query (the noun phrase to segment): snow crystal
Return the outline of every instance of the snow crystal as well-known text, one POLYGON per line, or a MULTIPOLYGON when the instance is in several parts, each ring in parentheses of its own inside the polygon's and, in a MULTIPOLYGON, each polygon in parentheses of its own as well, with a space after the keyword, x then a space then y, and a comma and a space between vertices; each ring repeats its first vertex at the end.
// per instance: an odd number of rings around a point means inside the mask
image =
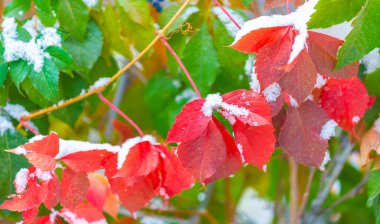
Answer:
POLYGON ((281 88, 279 84, 278 83, 274 83, 268 86, 268 87, 264 89, 262 93, 263 93, 265 97, 267 102, 272 102, 276 101, 276 99, 280 96, 281 92, 281 88))
POLYGON ((333 120, 328 120, 323 126, 321 130, 321 131, 320 135, 322 139, 328 140, 331 138, 329 137, 335 136, 335 128, 337 125, 337 123, 333 120))
POLYGON ((251 76, 252 72, 253 72, 254 62, 254 57, 253 55, 249 55, 247 60, 246 60, 244 68, 245 72, 246 75, 251 76))
POLYGON ((2 135, 8 130, 14 130, 14 128, 12 124, 6 117, 2 116, 0 116, 0 135, 2 135))
POLYGON ((307 23, 310 19, 311 15, 315 12, 314 6, 317 4, 318 0, 310 0, 303 5, 299 7, 296 11, 287 15, 282 15, 262 16, 255 19, 249 21, 245 23, 241 30, 237 34, 235 40, 233 44, 237 42, 244 36, 250 33, 251 31, 256 30, 263 28, 282 26, 292 26, 298 31, 298 35, 295 37, 294 42, 292 46, 292 51, 289 58, 288 63, 289 64, 295 59, 304 48, 308 34, 307 27, 307 23))
POLYGON ((17 173, 15 177, 14 183, 15 187, 16 193, 20 194, 24 192, 26 188, 28 182, 29 170, 25 168, 21 168, 17 173))
POLYGON ((88 222, 85 218, 78 218, 77 215, 69 211, 59 212, 59 216, 63 217, 66 221, 70 223, 81 224, 105 224, 107 223, 105 219, 100 220, 92 222, 88 222))
MULTIPOLYGON (((231 20, 221 9, 220 7, 214 7, 213 6, 212 11, 224 25, 231 36, 236 36, 236 35, 239 30, 239 29, 231 20)), ((244 18, 237 13, 233 10, 226 8, 225 9, 234 19, 238 24, 242 24, 245 22, 244 18)))
POLYGON ((24 155, 28 153, 28 151, 23 147, 17 147, 16 149, 12 150, 12 153, 19 155, 24 155))
POLYGON ((43 28, 41 31, 42 35, 40 40, 36 40, 37 35, 35 30, 30 28, 32 21, 28 21, 25 26, 32 36, 32 38, 29 42, 25 42, 18 40, 17 29, 17 24, 14 18, 5 18, 2 24, 3 31, 2 36, 4 40, 4 51, 3 58, 8 62, 14 61, 22 59, 33 65, 35 72, 41 72, 44 64, 44 60, 45 54, 44 49, 50 46, 60 46, 61 37, 56 33, 56 28, 43 28))
POLYGON ((149 135, 144 135, 146 136, 131 138, 126 140, 121 147, 121 148, 118 153, 118 161, 117 166, 119 170, 122 166, 128 154, 130 149, 137 144, 144 141, 148 141, 152 144, 157 144, 157 142, 155 138, 153 136, 149 135))
POLYGON ((343 40, 345 40, 346 36, 350 33, 353 28, 351 25, 353 20, 347 22, 347 21, 340 24, 335 25, 328 28, 316 29, 311 30, 313 31, 331 36, 343 40))
POLYGON ((240 153, 241 157, 243 163, 245 163, 245 158, 243 152, 243 148, 241 144, 237 144, 237 147, 240 153))
POLYGON ((181 102, 184 99, 188 99, 189 102, 194 100, 198 98, 198 97, 195 92, 191 89, 188 88, 186 89, 180 94, 175 97, 175 101, 177 102, 181 102))
POLYGON ((56 29, 54 28, 48 27, 41 31, 42 35, 42 36, 38 41, 38 42, 43 49, 45 49, 48 47, 52 46, 56 46, 60 47, 61 45, 61 38, 56 29))
POLYGON ((324 157, 324 158, 319 168, 321 171, 325 171, 325 167, 328 162, 329 162, 331 158, 330 157, 329 151, 326 151, 324 157))
POLYGON ((59 213, 59 212, 53 209, 52 208, 50 215, 49 216, 49 220, 51 223, 55 223, 56 218, 59 213))
POLYGON ((365 66, 366 70, 365 69, 365 74, 369 74, 374 72, 378 69, 380 68, 380 59, 379 48, 377 48, 373 50, 365 56, 363 58, 361 61, 361 63, 365 66))
POLYGON ((261 91, 261 87, 259 82, 257 78, 257 74, 255 72, 255 67, 253 67, 252 70, 250 85, 250 88, 255 92, 260 93, 261 91))
POLYGON ((291 106, 294 107, 298 107, 298 103, 293 97, 289 95, 290 103, 291 106))
POLYGON ((220 94, 218 93, 214 94, 211 94, 207 95, 206 100, 203 105, 202 107, 202 111, 205 116, 207 117, 211 117, 212 115, 213 110, 220 106, 222 104, 223 100, 220 94))
POLYGON ((359 116, 355 116, 352 118, 352 122, 356 124, 357 123, 360 121, 360 117, 359 116))
POLYGON ((319 89, 321 88, 326 84, 327 80, 328 79, 325 79, 322 75, 318 74, 317 75, 317 80, 315 86, 313 87, 319 89))
POLYGON ((3 108, 9 115, 15 119, 19 120, 20 118, 20 117, 24 116, 29 115, 29 113, 23 106, 16 104, 11 104, 7 103, 5 107, 3 108))
POLYGON ((30 174, 31 177, 36 177, 42 181, 47 181, 51 179, 52 177, 52 176, 51 172, 47 171, 42 171, 41 169, 37 168, 35 172, 30 174))
POLYGON ((380 133, 380 116, 374 123, 375 130, 379 133, 380 133))
POLYGON ((92 86, 90 86, 89 90, 91 91, 99 88, 102 87, 108 83, 110 79, 109 77, 101 77, 103 78, 99 78, 97 81, 96 80, 92 86))
POLYGON ((97 5, 98 4, 98 0, 83 0, 83 1, 86 5, 87 7, 91 8, 97 5))
POLYGON ((73 153, 80 152, 96 150, 104 150, 115 153, 119 151, 120 150, 120 146, 114 146, 110 144, 106 143, 103 144, 93 143, 82 141, 68 140, 60 139, 59 142, 59 152, 55 157, 55 159, 59 159, 65 156, 73 153))

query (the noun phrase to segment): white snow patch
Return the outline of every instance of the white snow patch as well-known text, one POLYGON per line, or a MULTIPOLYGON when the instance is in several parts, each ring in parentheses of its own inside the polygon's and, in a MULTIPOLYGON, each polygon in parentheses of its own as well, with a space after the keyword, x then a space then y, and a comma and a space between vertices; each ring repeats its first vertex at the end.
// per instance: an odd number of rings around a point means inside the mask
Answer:
POLYGON ((254 57, 253 55, 249 55, 247 60, 246 60, 244 68, 245 72, 246 75, 251 76, 252 72, 253 72, 254 62, 254 57))
POLYGON ((117 167, 119 170, 122 166, 128 154, 130 149, 137 144, 144 141, 148 141, 152 144, 157 144, 157 142, 155 138, 153 136, 149 135, 144 135, 146 136, 140 137, 131 138, 125 141, 121 147, 121 148, 118 153, 118 160, 117 167))
POLYGON ((103 78, 99 78, 97 81, 96 80, 92 86, 90 86, 89 90, 91 91, 99 88, 102 87, 108 83, 110 79, 109 77, 101 77, 103 78))
POLYGON ((245 23, 241 30, 237 34, 235 40, 233 44, 237 42, 244 36, 248 34, 252 31, 257 30, 263 28, 275 27, 280 26, 293 26, 297 30, 299 34, 295 37, 294 42, 292 46, 292 51, 289 58, 288 63, 289 64, 294 60, 305 47, 306 40, 308 36, 307 23, 310 19, 311 15, 315 12, 314 8, 318 1, 319 0, 310 0, 301 6, 294 12, 287 15, 282 15, 262 16, 255 19, 249 21, 245 23))
POLYGON ((78 218, 76 214, 69 211, 63 211, 65 212, 60 212, 59 215, 60 216, 66 220, 66 221, 70 223, 81 224, 105 224, 107 223, 105 219, 103 219, 96 221, 92 222, 88 222, 85 218, 78 218))
POLYGON ((281 88, 279 84, 278 83, 274 83, 268 86, 268 87, 264 89, 262 93, 263 93, 265 97, 267 102, 272 102, 276 101, 276 100, 281 94, 281 88))
POLYGON ((237 147, 240 153, 241 157, 243 163, 245 163, 245 158, 243 152, 243 148, 241 144, 237 144, 237 147))
POLYGON ((101 144, 82 141, 68 140, 60 139, 59 142, 59 152, 55 157, 55 159, 59 159, 67 155, 78 152, 92 151, 95 150, 105 150, 111 152, 116 153, 120 151, 120 146, 114 146, 110 144, 106 143, 101 144))
POLYGON ((189 102, 194 100, 198 98, 197 94, 191 89, 188 88, 186 89, 178 95, 175 97, 175 101, 178 103, 182 101, 183 99, 187 99, 188 101, 189 102))
POLYGON ((374 72, 378 69, 380 68, 380 59, 379 48, 376 48, 370 52, 365 56, 363 58, 361 61, 361 63, 365 66, 366 70, 365 69, 365 74, 369 74, 374 72))
POLYGON ((339 39, 344 40, 351 31, 353 27, 351 25, 353 20, 346 22, 332 26, 328 28, 315 29, 311 30, 313 31, 331 36, 332 36, 339 39))
POLYGON ((207 95, 206 100, 202 106, 202 110, 203 114, 207 117, 211 117, 212 115, 213 110, 218 108, 220 107, 229 113, 230 115, 237 116, 247 117, 249 115, 249 111, 247 109, 236 106, 232 104, 225 103, 219 93, 215 93, 217 94, 211 94, 207 95))
POLYGON ((42 171, 41 169, 37 168, 35 172, 30 174, 30 177, 36 177, 42 181, 47 181, 51 179, 52 177, 52 175, 50 171, 42 171))
POLYGON ((17 155, 25 155, 29 152, 23 147, 20 146, 16 148, 17 149, 12 150, 12 154, 13 153, 17 155))
MULTIPOLYGON (((212 8, 212 11, 224 25, 231 36, 236 36, 236 35, 239 30, 239 29, 231 20, 220 8, 216 6, 212 8)), ((236 12, 235 11, 225 7, 225 9, 234 19, 238 24, 243 24, 245 21, 243 17, 241 16, 236 12)))
POLYGON ((357 123, 360 121, 360 117, 359 116, 355 116, 352 118, 352 122, 356 124, 357 123))
POLYGON ((0 116, 0 135, 2 135, 8 130, 14 130, 13 124, 5 117, 4 116, 0 116))
POLYGON ((330 151, 326 151, 324 157, 324 158, 319 168, 321 171, 325 171, 325 167, 326 165, 331 159, 329 152, 330 151))
POLYGON ((321 88, 326 84, 327 80, 328 79, 325 79, 322 75, 318 74, 317 75, 316 83, 314 87, 315 88, 319 89, 321 88))
POLYGON ((194 6, 188 6, 184 12, 182 13, 180 17, 185 20, 189 19, 187 18, 189 17, 193 14, 198 12, 199 11, 198 7, 194 6))
POLYGON ((60 47, 61 45, 61 38, 56 29, 51 27, 50 27, 43 29, 41 32, 42 35, 40 39, 37 40, 37 43, 44 49, 45 49, 51 46, 56 46, 60 47))
POLYGON ((20 118, 20 117, 24 116, 29 115, 29 113, 23 106, 16 104, 11 104, 7 103, 5 107, 3 108, 9 115, 15 119, 19 120, 20 118))
POLYGON ((29 170, 25 168, 21 168, 17 173, 15 177, 14 183, 15 189, 17 194, 20 194, 24 192, 26 188, 28 181, 29 174, 29 170))
POLYGON ((380 117, 378 118, 377 119, 374 123, 375 130, 379 133, 380 133, 380 117))
POLYGON ((297 101, 291 96, 289 94, 290 104, 292 107, 298 107, 299 105, 297 101))
POLYGON ((320 135, 322 139, 328 140, 333 136, 335 136, 335 128, 337 125, 337 124, 334 120, 330 119, 332 120, 327 121, 323 126, 321 130, 321 131, 320 135))
POLYGON ((250 85, 250 88, 255 92, 260 93, 261 91, 261 87, 258 79, 257 78, 257 74, 255 72, 255 67, 253 67, 252 70, 250 85))
POLYGON ((98 4, 98 0, 83 0, 83 1, 86 5, 86 6, 90 8, 94 7, 98 4))

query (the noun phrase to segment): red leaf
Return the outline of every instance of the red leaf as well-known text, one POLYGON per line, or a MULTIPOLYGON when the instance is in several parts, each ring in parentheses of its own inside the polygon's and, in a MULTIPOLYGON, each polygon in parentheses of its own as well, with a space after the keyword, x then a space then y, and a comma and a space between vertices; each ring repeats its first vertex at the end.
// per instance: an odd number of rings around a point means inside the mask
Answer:
POLYGON ((291 96, 296 100, 298 104, 301 104, 312 92, 314 88, 317 78, 317 72, 313 63, 310 57, 304 49, 300 54, 297 59, 294 63, 293 68, 288 72, 286 76, 284 76, 280 82, 280 84, 288 93, 291 96))
POLYGON ((310 101, 307 101, 298 108, 290 107, 285 121, 279 136, 279 141, 280 145, 287 154, 295 158, 295 160, 306 165, 311 166, 319 167, 323 161, 328 144, 326 139, 321 139, 321 132, 323 127, 329 119, 328 116, 324 110, 314 103, 310 101))
POLYGON ((232 137, 217 119, 213 118, 209 122, 205 131, 198 138, 191 141, 183 142, 178 146, 178 157, 184 166, 196 179, 202 183, 208 183, 220 178, 225 178, 235 173, 240 167, 242 163, 239 151, 232 137))
POLYGON ((75 172, 93 172, 101 168, 104 164, 105 159, 114 154, 114 153, 104 150, 98 149, 100 150, 95 150, 78 152, 69 154, 65 156, 60 159, 62 161, 75 172))
POLYGON ((364 115, 364 114, 368 108, 369 102, 369 97, 366 89, 362 82, 357 78, 351 78, 349 79, 344 79, 340 80, 336 79, 329 79, 323 89, 321 97, 321 106, 326 110, 330 117, 336 121, 344 130, 348 131, 352 131, 355 126, 364 115))
POLYGON ((336 57, 338 49, 342 45, 344 41, 338 39, 334 37, 319 33, 311 31, 308 32, 309 38, 307 42, 309 54, 313 61, 318 72, 319 73, 330 77, 339 78, 347 78, 356 77, 358 72, 359 64, 358 62, 353 63, 335 71, 333 71, 335 67, 337 61, 336 57))
POLYGON ((133 137, 134 136, 134 132, 132 128, 128 125, 124 124, 124 123, 119 121, 115 119, 112 122, 113 125, 116 130, 120 133, 121 137, 119 140, 121 144, 122 143, 124 142, 128 139, 133 137))
POLYGON ((28 223, 34 220, 34 219, 38 214, 38 207, 34 207, 34 208, 29 209, 22 212, 22 216, 24 220, 24 223, 28 223))
POLYGON ((57 175, 53 172, 52 175, 52 177, 47 183, 43 183, 46 185, 47 193, 46 199, 43 202, 48 209, 52 209, 53 208, 57 205, 59 200, 60 186, 59 180, 57 175))
MULTIPOLYGON (((287 0, 265 0, 265 4, 264 9, 267 10, 284 6, 287 2, 287 0)), ((304 0, 291 0, 288 2, 294 2, 295 6, 297 7, 302 4, 303 4, 304 0)))
POLYGON ((87 223, 93 223, 91 222, 101 223, 105 223, 105 218, 102 212, 98 210, 95 206, 89 203, 80 203, 82 204, 78 204, 75 208, 69 209, 65 208, 63 209, 59 212, 59 216, 63 217, 67 222, 71 224, 84 223, 83 219, 87 221, 87 223))
POLYGON ((169 152, 166 147, 162 146, 157 146, 159 149, 161 154, 160 155, 164 163, 163 168, 161 172, 163 175, 163 181, 162 186, 165 190, 166 194, 170 197, 174 196, 182 191, 191 187, 194 183, 194 179, 192 175, 185 169, 176 156, 169 152))
POLYGON ((183 142, 195 139, 201 135, 207 127, 208 122, 211 120, 211 117, 206 117, 201 111, 203 104, 206 101, 203 99, 199 99, 191 102, 185 105, 185 106, 175 119, 175 122, 169 131, 166 141, 168 143, 183 142))
POLYGON ((62 178, 60 198, 60 202, 62 206, 69 209, 73 209, 73 208, 84 200, 89 186, 89 181, 87 177, 87 174, 83 172, 76 173, 69 168, 66 168, 63 172, 62 178))

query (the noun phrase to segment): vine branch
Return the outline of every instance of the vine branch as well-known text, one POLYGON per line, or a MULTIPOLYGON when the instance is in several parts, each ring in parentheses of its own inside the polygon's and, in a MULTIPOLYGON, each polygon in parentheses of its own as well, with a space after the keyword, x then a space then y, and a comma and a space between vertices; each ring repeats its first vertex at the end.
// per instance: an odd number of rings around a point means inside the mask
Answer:
MULTIPOLYGON (((175 21, 183 12, 189 4, 190 4, 191 0, 186 0, 180 8, 176 13, 162 29, 158 31, 156 37, 133 59, 125 66, 121 69, 109 79, 109 81, 102 86, 98 88, 92 89, 81 95, 79 95, 64 102, 62 104, 54 105, 50 107, 44 108, 22 117, 23 121, 27 121, 40 116, 47 114, 51 112, 70 105, 77 102, 90 96, 101 92, 108 86, 117 80, 120 76, 134 65, 138 61, 163 37, 165 33, 171 26, 175 21)), ((17 127, 19 130, 22 126, 21 122, 17 127)))

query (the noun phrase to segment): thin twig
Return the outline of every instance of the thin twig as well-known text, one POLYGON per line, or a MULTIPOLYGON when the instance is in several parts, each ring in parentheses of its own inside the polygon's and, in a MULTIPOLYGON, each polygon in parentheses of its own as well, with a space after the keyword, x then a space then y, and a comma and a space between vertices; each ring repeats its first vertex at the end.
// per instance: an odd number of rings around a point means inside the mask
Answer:
POLYGON ((362 180, 353 188, 347 193, 335 201, 327 207, 321 210, 320 211, 319 213, 321 214, 329 210, 330 210, 341 203, 361 193, 363 188, 368 181, 370 172, 369 171, 371 170, 368 170, 362 180))
POLYGON ((293 224, 299 223, 298 222, 298 180, 297 182, 298 176, 298 165, 294 158, 290 157, 289 158, 290 178, 290 222, 293 224))
MULTIPOLYGON (((172 25, 175 21, 182 13, 186 9, 187 5, 193 0, 186 0, 177 12, 162 29, 158 31, 156 36, 145 49, 144 49, 132 60, 125 66, 121 69, 113 76, 109 80, 109 81, 102 86, 98 88, 92 89, 85 93, 77 96, 62 103, 63 104, 56 105, 36 111, 24 117, 25 121, 29 120, 42 115, 47 114, 58 109, 63 108, 67 106, 77 102, 90 96, 98 93, 118 79, 121 75, 129 69, 138 61, 163 37, 165 33, 172 25)), ((22 124, 19 124, 18 128, 21 128, 22 124)))
POLYGON ((33 134, 38 135, 39 135, 39 132, 36 130, 30 125, 29 124, 27 121, 25 121, 24 117, 21 117, 19 121, 20 121, 20 124, 32 132, 33 134))
POLYGON ((113 104, 105 98, 102 94, 103 93, 98 93, 98 97, 106 104, 112 109, 116 112, 122 117, 129 122, 132 127, 138 132, 141 137, 145 135, 144 134, 137 124, 129 117, 113 104))
POLYGON ((299 216, 298 214, 299 220, 302 218, 304 210, 307 204, 310 192, 311 186, 314 176, 315 172, 315 168, 313 167, 311 168, 310 169, 309 174, 306 187, 305 190, 299 211, 299 216))
POLYGON ((231 15, 218 1, 219 0, 213 0, 213 1, 226 15, 236 26, 239 29, 241 29, 241 27, 237 22, 231 15))

